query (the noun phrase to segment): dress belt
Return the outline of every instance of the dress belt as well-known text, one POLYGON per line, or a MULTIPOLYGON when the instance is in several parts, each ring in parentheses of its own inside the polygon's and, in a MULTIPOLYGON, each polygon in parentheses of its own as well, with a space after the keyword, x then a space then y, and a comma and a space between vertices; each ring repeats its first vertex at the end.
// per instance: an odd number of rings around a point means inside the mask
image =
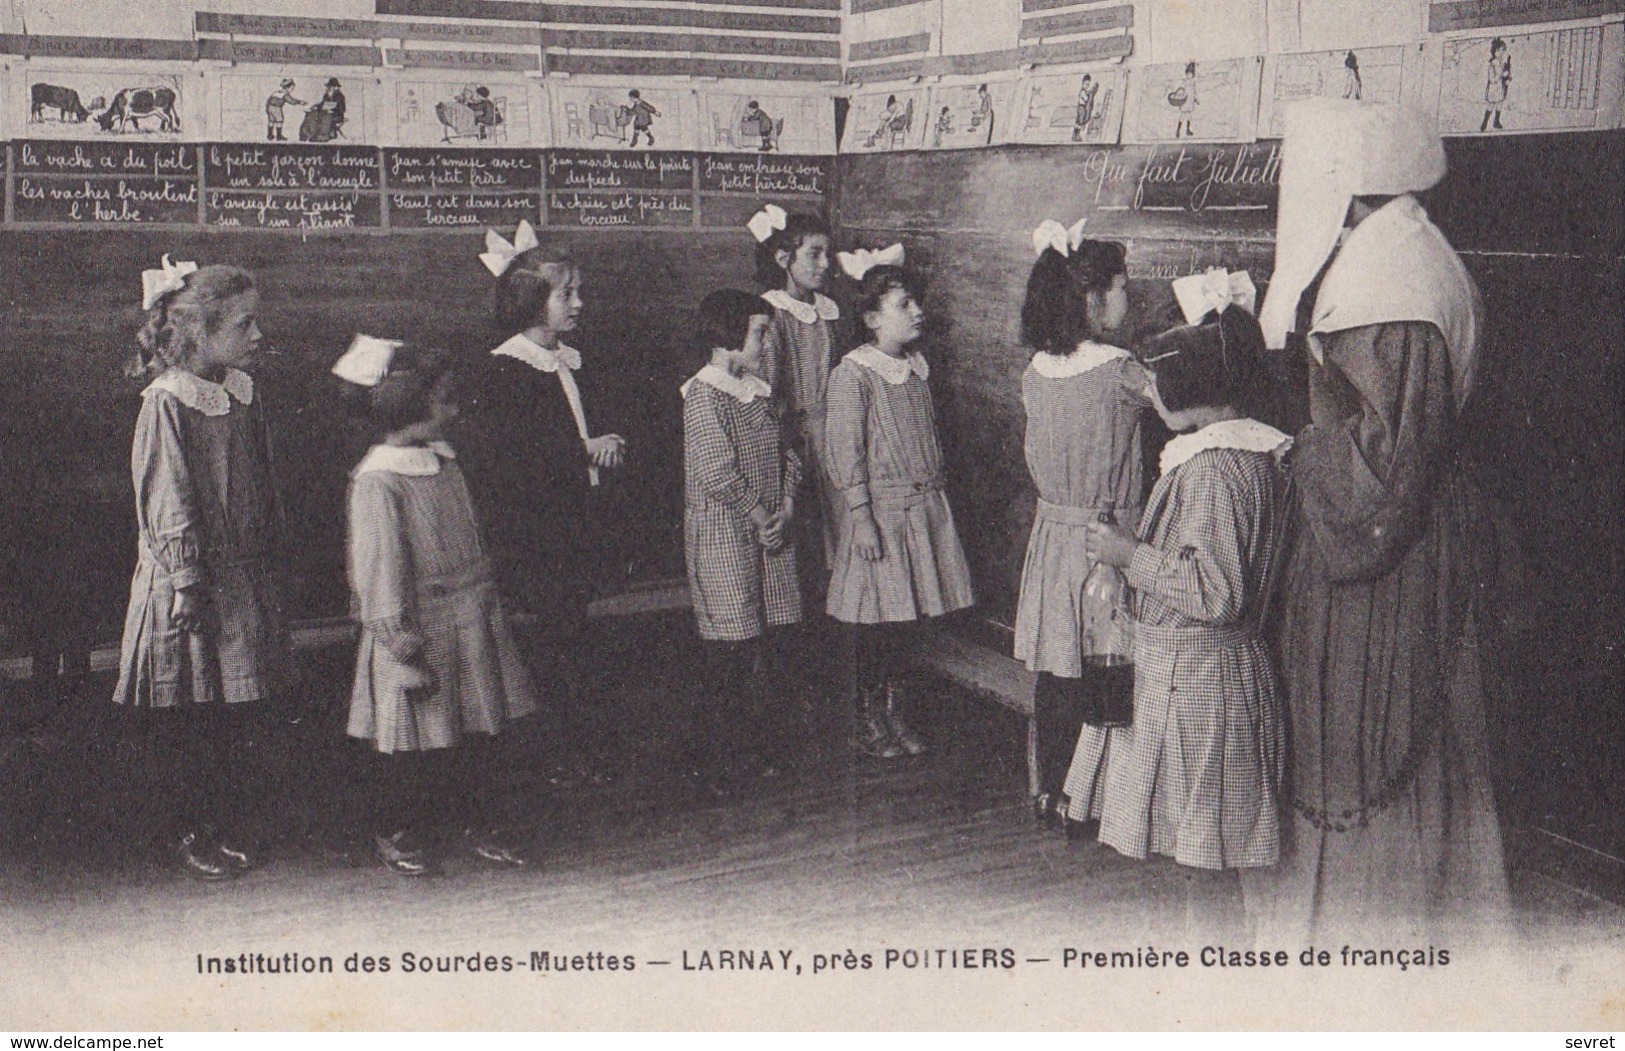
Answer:
POLYGON ((1103 505, 1092 507, 1081 507, 1054 503, 1039 497, 1037 501, 1036 517, 1045 521, 1069 525, 1085 525, 1097 521, 1101 513, 1111 513, 1119 524, 1131 529, 1138 524, 1139 513, 1137 508, 1119 508, 1114 505, 1103 505), (1122 510, 1133 512, 1133 519, 1125 522, 1119 514, 1122 510))
POLYGON ((943 485, 940 479, 933 479, 925 482, 909 481, 870 482, 868 488, 872 500, 891 499, 902 499, 942 490, 943 485))
POLYGON ((1233 648, 1257 641, 1260 637, 1259 627, 1252 622, 1224 625, 1198 625, 1154 626, 1138 622, 1135 626, 1135 640, 1137 645, 1143 643, 1156 648, 1168 650, 1187 649, 1196 646, 1222 648, 1233 648))

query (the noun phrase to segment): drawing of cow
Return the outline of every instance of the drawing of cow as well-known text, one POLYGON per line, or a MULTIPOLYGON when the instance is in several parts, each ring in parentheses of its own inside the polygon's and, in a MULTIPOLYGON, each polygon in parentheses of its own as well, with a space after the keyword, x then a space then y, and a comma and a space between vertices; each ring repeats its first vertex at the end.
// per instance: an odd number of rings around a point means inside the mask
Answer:
POLYGON ((121 89, 104 112, 97 115, 96 120, 104 131, 122 133, 132 129, 142 131, 141 120, 157 117, 159 132, 178 132, 180 128, 179 117, 175 110, 176 92, 167 86, 135 89, 121 89))
POLYGON ((44 122, 43 110, 48 107, 56 109, 59 115, 58 120, 62 122, 84 122, 90 115, 90 111, 100 108, 105 100, 98 98, 93 100, 88 108, 82 104, 78 93, 75 89, 44 83, 33 83, 31 87, 31 102, 30 119, 37 122, 44 122))

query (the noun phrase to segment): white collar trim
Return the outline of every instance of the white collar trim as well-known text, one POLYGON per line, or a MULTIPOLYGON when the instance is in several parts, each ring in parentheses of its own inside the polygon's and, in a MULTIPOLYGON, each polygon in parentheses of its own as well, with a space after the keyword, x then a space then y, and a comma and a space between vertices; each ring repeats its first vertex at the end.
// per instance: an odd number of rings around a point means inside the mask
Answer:
POLYGON ((155 379, 143 392, 144 396, 156 390, 163 390, 173 395, 189 408, 208 416, 221 416, 230 413, 232 398, 245 405, 253 404, 255 390, 252 378, 247 374, 235 369, 228 369, 219 383, 210 381, 184 369, 170 368, 155 379))
POLYGON ((386 472, 399 475, 416 477, 437 475, 440 471, 442 459, 455 459, 455 452, 448 442, 436 440, 424 446, 395 446, 381 443, 372 447, 353 471, 351 476, 356 477, 369 472, 386 472))
POLYGON ((1052 379, 1062 379, 1083 374, 1109 362, 1131 356, 1124 349, 1089 341, 1084 341, 1073 353, 1063 356, 1041 351, 1033 356, 1031 365, 1039 375, 1052 379))
POLYGON ((813 324, 820 320, 831 322, 840 318, 839 306, 832 300, 819 293, 814 293, 812 304, 796 299, 781 289, 774 289, 763 294, 762 298, 771 305, 790 314, 803 324, 813 324))
POLYGON ((873 371, 893 385, 900 385, 907 382, 911 374, 916 375, 923 381, 929 378, 929 365, 919 352, 912 352, 903 358, 895 358, 881 351, 872 344, 867 344, 847 353, 846 359, 873 371))
POLYGON ((731 396, 741 403, 747 404, 759 397, 769 397, 772 389, 767 382, 758 376, 748 373, 741 376, 735 376, 724 369, 714 364, 707 364, 679 389, 685 399, 695 383, 702 383, 731 396))
POLYGON ((580 370, 582 363, 580 352, 560 342, 556 348, 551 349, 542 347, 523 333, 518 333, 493 350, 493 355, 513 357, 543 372, 556 373, 561 365, 572 371, 580 370))
POLYGON ((1291 445, 1293 438, 1275 428, 1252 419, 1242 418, 1214 423, 1193 433, 1177 436, 1168 442, 1161 455, 1159 466, 1162 474, 1166 475, 1199 453, 1212 449, 1224 448, 1255 452, 1284 453, 1291 445))

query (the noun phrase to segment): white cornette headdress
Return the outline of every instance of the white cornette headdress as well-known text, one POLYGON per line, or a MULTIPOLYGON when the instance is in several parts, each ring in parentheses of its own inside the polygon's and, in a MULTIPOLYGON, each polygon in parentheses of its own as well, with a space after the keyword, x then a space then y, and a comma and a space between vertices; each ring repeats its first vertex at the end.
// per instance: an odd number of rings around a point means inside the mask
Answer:
POLYGON ((524 252, 540 246, 534 229, 527 220, 520 220, 513 241, 509 242, 494 230, 488 229, 485 241, 486 251, 479 255, 480 260, 494 276, 500 277, 508 270, 515 258, 524 252))
POLYGON ((168 253, 161 258, 161 269, 147 269, 142 272, 143 297, 142 302, 142 310, 149 310, 166 294, 180 290, 184 287, 186 276, 199 270, 198 264, 190 261, 172 262, 168 253))
POLYGON ((1052 219, 1044 219, 1032 232, 1032 241, 1036 255, 1042 256, 1046 249, 1053 249, 1063 257, 1069 257, 1071 252, 1081 244, 1087 217, 1080 219, 1070 227, 1063 226, 1060 222, 1052 219))
POLYGON ((767 204, 747 221, 747 227, 758 242, 766 242, 775 232, 786 228, 788 215, 782 207, 772 204, 767 204))
POLYGON ((905 258, 905 249, 901 243, 895 243, 888 247, 878 250, 858 249, 852 252, 837 252, 837 260, 843 271, 854 280, 861 280, 868 271, 880 265, 899 266, 903 265, 905 258))
POLYGON ((369 388, 378 386, 387 374, 395 351, 402 345, 401 341, 382 339, 365 335, 357 335, 348 349, 332 367, 332 373, 345 381, 369 388))

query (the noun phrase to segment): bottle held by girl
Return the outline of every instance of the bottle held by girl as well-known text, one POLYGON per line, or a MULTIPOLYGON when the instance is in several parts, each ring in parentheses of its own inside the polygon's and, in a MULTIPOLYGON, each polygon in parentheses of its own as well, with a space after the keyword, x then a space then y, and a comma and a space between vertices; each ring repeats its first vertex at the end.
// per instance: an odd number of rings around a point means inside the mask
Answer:
MULTIPOLYGON (((860 283, 856 310, 871 340, 845 356, 830 375, 824 461, 834 490, 836 548, 825 611, 847 627, 847 691, 855 714, 851 744, 859 754, 886 759, 922 754, 929 747, 908 721, 903 682, 919 621, 971 606, 973 599, 970 575, 947 500, 926 359, 911 348, 921 335, 924 317, 917 280, 900 265, 875 263, 876 253, 862 252, 843 256, 843 268, 860 283)), ((900 245, 886 251, 886 256, 901 259, 900 245)))
POLYGON ((143 308, 148 313, 127 373, 146 382, 131 455, 139 543, 114 700, 126 708, 175 784, 157 790, 172 811, 182 872, 201 881, 227 881, 254 866, 256 847, 247 824, 259 790, 251 782, 251 742, 287 680, 287 650, 276 577, 277 550, 284 531, 264 408, 249 372, 260 353, 259 296, 252 274, 233 266, 172 263, 166 254, 160 268, 143 272, 143 308))

